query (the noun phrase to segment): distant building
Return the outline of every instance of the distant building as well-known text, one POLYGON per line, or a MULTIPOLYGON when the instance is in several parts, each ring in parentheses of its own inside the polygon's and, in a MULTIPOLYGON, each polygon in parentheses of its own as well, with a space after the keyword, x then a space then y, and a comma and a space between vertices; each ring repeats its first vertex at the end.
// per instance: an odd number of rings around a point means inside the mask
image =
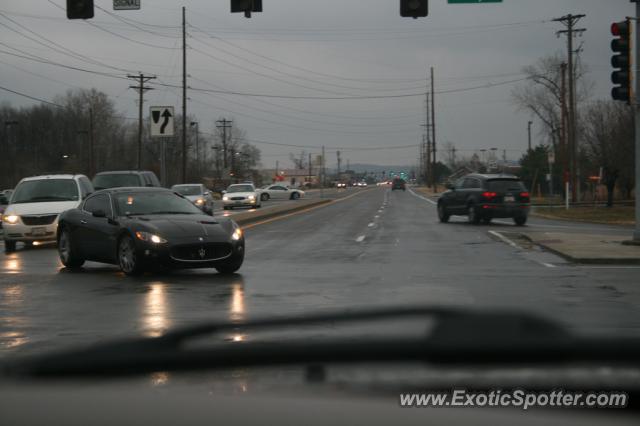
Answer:
POLYGON ((309 175, 309 169, 278 169, 278 176, 275 169, 265 169, 261 171, 263 178, 263 182, 267 184, 278 182, 285 185, 293 187, 317 186, 320 180, 317 170, 311 170, 312 174, 309 175))

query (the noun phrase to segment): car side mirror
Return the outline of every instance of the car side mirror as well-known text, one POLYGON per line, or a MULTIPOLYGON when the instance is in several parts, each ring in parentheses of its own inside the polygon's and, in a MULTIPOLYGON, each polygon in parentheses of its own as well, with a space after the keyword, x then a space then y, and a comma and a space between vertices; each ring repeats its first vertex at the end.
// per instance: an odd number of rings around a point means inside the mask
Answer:
POLYGON ((209 196, 210 194, 211 193, 207 191, 202 194, 205 196, 209 196))
POLYGON ((454 185, 450 183, 446 185, 446 188, 453 191, 455 190, 455 185, 454 185))
POLYGON ((106 212, 102 210, 97 210, 92 213, 93 217, 100 218, 105 218, 106 216, 106 212))
POLYGON ((222 194, 226 194, 228 192, 226 190, 222 190, 221 192, 222 194))

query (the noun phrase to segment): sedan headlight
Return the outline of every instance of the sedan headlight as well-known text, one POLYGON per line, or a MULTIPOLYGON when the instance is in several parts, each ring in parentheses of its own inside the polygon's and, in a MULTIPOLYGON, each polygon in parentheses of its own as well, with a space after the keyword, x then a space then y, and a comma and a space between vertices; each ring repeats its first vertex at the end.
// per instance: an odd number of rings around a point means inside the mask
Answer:
POLYGON ((247 199, 251 201, 255 200, 255 196, 254 195, 250 195, 246 198, 249 198, 247 199))
POLYGON ((4 222, 11 224, 15 224, 18 223, 20 217, 16 215, 4 215, 2 218, 4 222))
POLYGON ((142 241, 154 243, 154 244, 158 244, 167 243, 167 240, 157 235, 147 232, 141 231, 139 231, 135 233, 136 237, 142 241))
POLYGON ((201 198, 200 198, 195 201, 195 204, 200 206, 204 204, 205 202, 205 200, 201 198))
POLYGON ((222 200, 224 201, 228 201, 229 199, 229 197, 227 196, 223 196, 222 200))

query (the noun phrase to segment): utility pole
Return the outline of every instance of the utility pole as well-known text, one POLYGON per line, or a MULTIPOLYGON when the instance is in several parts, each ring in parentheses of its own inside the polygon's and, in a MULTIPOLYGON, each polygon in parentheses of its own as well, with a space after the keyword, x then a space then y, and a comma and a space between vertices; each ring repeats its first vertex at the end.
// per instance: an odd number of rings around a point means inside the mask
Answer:
POLYGON ((574 35, 583 33, 587 29, 576 29, 575 26, 579 20, 585 17, 585 14, 577 15, 569 14, 563 17, 552 20, 563 23, 567 29, 557 32, 557 34, 567 34, 568 75, 568 91, 569 97, 568 102, 569 106, 568 111, 568 145, 570 156, 570 176, 572 199, 575 203, 577 200, 577 187, 578 183, 577 174, 577 151, 575 98, 575 69, 573 57, 574 53, 573 43, 574 35))
POLYGON ((435 88, 434 73, 434 69, 435 68, 431 67, 431 123, 432 145, 432 158, 433 156, 431 171, 431 177, 434 191, 437 191, 436 172, 436 138, 435 115, 435 88))
POLYGON ((567 136, 567 116, 566 93, 566 78, 567 64, 562 62, 561 67, 561 119, 560 150, 562 166, 563 184, 562 192, 568 197, 567 191, 564 189, 569 181, 569 154, 567 136))
POLYGON ((324 198, 324 194, 325 178, 325 171, 326 173, 325 166, 325 147, 323 144, 322 149, 322 157, 321 174, 322 178, 321 183, 321 198, 324 198))
POLYGON ((532 149, 532 141, 531 134, 532 126, 533 122, 532 121, 528 121, 528 151, 530 152, 532 149))
POLYGON ((136 80, 138 84, 134 86, 128 86, 131 88, 139 92, 139 97, 138 137, 137 154, 137 169, 140 170, 142 169, 142 144, 143 122, 143 113, 144 93, 154 88, 149 87, 144 84, 150 80, 157 78, 154 76, 146 76, 141 73, 138 75, 127 75, 127 78, 136 80))
POLYGON ((187 135, 186 127, 187 123, 187 67, 186 44, 186 9, 183 5, 182 10, 182 24, 183 46, 183 97, 182 120, 182 183, 186 183, 187 155, 186 143, 187 135))
POLYGON ((341 154, 339 150, 336 152, 337 156, 337 180, 340 180, 341 170, 341 154))
POLYGON ((310 152, 308 155, 308 162, 309 176, 308 181, 310 185, 312 182, 312 156, 310 152))
POLYGON ((216 128, 222 129, 223 133, 222 141, 223 149, 223 169, 226 170, 228 165, 227 158, 227 129, 232 127, 233 121, 230 121, 223 118, 222 120, 216 120, 216 128))

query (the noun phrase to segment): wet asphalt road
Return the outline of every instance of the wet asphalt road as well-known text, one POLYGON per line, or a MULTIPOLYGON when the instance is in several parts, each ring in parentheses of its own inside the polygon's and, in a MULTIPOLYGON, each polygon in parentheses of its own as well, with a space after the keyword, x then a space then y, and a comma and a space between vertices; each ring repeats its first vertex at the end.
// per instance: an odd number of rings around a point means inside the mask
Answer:
MULTIPOLYGON (((488 230, 515 230, 508 220, 489 226, 473 226, 456 217, 448 224, 438 223, 434 203, 409 191, 391 191, 387 188, 374 188, 366 191, 349 190, 341 200, 306 212, 246 229, 247 260, 237 275, 224 277, 211 270, 182 271, 149 274, 139 278, 127 278, 113 266, 88 262, 81 271, 72 273, 62 268, 53 247, 40 247, 0 257, 0 356, 40 352, 127 336, 157 336, 171 328, 213 319, 238 319, 274 314, 297 314, 346 308, 416 304, 468 306, 478 308, 506 307, 542 313, 556 319, 581 332, 626 333, 640 335, 640 267, 595 267, 570 265, 559 258, 535 249, 517 249, 490 238, 488 230)), ((604 231, 626 233, 626 229, 531 219, 531 227, 553 230, 563 227, 583 232, 595 227, 604 231)))

